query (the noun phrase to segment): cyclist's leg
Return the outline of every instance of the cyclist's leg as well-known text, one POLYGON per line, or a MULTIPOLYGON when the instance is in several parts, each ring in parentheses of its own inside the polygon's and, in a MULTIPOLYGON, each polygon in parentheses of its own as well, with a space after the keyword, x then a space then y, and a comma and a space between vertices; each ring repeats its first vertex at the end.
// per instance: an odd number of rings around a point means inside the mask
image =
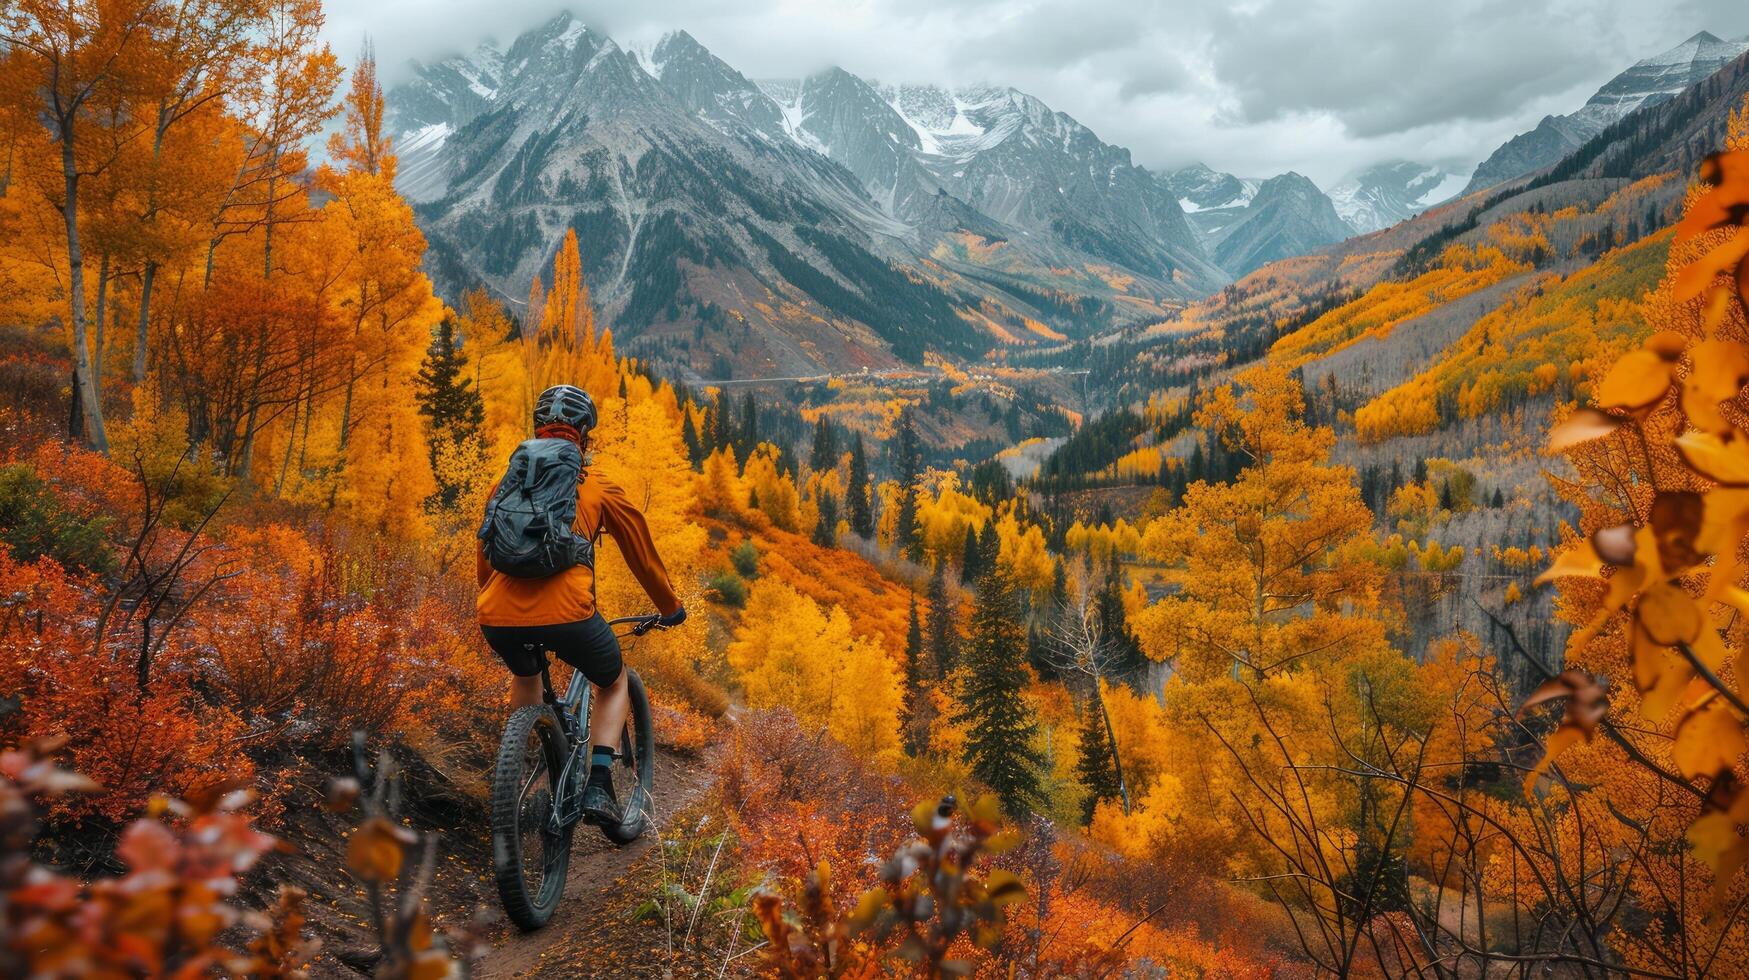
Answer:
POLYGON ((590 721, 591 737, 593 744, 599 746, 618 747, 630 704, 628 675, 622 665, 619 675, 611 684, 605 686, 595 685, 595 701, 590 721))
POLYGON ((481 631, 488 644, 512 672, 510 707, 512 711, 523 706, 538 705, 544 701, 540 677, 550 639, 547 632, 551 627, 508 627, 481 625, 481 631))
POLYGON ((553 628, 553 649, 560 658, 583 673, 595 689, 590 714, 590 727, 593 744, 617 749, 629 706, 628 684, 618 639, 598 612, 590 619, 553 628))

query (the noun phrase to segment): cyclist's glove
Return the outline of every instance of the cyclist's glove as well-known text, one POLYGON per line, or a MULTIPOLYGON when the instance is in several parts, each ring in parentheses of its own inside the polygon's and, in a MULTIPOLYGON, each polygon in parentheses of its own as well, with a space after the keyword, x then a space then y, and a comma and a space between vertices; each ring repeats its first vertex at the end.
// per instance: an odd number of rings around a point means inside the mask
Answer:
POLYGON ((683 605, 672 614, 660 616, 657 621, 658 625, 663 628, 670 628, 678 626, 685 622, 688 613, 683 605))

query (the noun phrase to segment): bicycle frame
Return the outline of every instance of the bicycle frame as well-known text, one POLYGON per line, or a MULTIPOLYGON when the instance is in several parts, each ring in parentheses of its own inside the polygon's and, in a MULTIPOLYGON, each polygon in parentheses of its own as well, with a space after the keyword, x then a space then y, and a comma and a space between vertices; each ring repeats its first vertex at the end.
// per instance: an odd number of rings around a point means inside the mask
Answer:
MULTIPOLYGON (((550 824, 555 831, 576 822, 582 815, 581 781, 572 782, 572 774, 582 766, 583 753, 591 747, 589 728, 592 703, 591 684, 581 671, 574 670, 562 699, 555 694, 550 675, 550 653, 544 653, 541 677, 544 700, 553 709, 560 720, 560 725, 570 743, 563 768, 558 775, 556 785, 569 788, 564 794, 555 794, 550 824)), ((608 621, 609 628, 628 624, 634 628, 621 636, 641 636, 660 625, 660 616, 647 615, 621 618, 608 621)))

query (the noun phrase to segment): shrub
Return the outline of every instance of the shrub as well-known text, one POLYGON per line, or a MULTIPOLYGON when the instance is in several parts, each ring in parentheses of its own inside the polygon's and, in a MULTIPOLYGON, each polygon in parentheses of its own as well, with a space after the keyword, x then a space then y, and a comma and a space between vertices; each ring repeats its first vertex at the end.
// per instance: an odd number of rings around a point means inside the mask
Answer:
POLYGON ((19 561, 28 563, 47 556, 67 568, 104 572, 115 566, 108 540, 111 518, 97 514, 81 514, 68 507, 45 479, 30 464, 18 463, 0 468, 0 537, 19 561))
POLYGON ((748 595, 747 583, 743 578, 731 571, 719 571, 712 574, 707 581, 707 588, 716 595, 718 601, 739 609, 745 605, 748 595))
POLYGON ((735 570, 742 578, 750 580, 756 578, 759 572, 759 552, 754 543, 750 539, 744 541, 730 552, 730 558, 735 570))
POLYGON ((57 767, 48 754, 56 747, 49 741, 0 754, 0 844, 9 856, 0 869, 0 906, 6 909, 6 926, 0 946, 0 974, 14 976, 299 976, 316 947, 302 936, 304 891, 282 884, 276 908, 269 915, 249 914, 231 902, 241 876, 278 843, 240 812, 254 794, 217 787, 186 802, 160 799, 157 809, 176 819, 144 818, 132 822, 121 836, 115 855, 129 870, 118 877, 101 877, 88 883, 30 861, 27 856, 40 827, 32 800, 57 800, 98 788, 89 778, 57 767), (248 940, 241 951, 229 945, 233 940, 248 940))

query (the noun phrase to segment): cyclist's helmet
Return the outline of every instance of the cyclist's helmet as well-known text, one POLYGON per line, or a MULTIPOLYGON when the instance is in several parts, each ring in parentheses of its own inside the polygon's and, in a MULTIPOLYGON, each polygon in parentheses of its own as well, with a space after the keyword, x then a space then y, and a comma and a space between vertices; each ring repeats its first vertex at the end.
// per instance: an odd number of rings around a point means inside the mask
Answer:
POLYGON ((580 388, 565 383, 547 388, 538 396, 533 419, 536 428, 557 423, 569 425, 585 436, 595 427, 597 420, 596 408, 590 396, 580 388))

